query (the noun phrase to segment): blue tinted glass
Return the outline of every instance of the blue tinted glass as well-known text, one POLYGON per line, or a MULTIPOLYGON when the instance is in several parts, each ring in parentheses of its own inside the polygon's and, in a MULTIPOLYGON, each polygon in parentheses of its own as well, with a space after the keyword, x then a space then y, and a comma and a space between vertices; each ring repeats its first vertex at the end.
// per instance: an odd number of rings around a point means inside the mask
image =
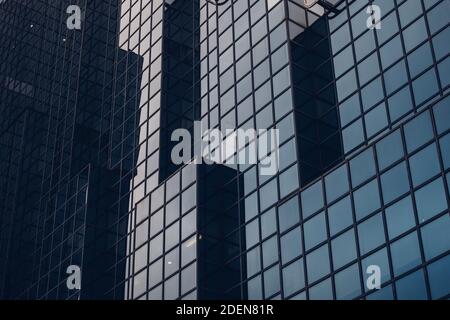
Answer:
POLYGON ((443 211, 448 208, 447 201, 444 186, 442 178, 438 178, 438 179, 434 181, 422 188, 415 192, 416 203, 418 212, 419 222, 423 222, 429 219, 439 213, 443 211))
POLYGON ((450 168, 450 134, 447 134, 447 135, 440 139, 439 144, 440 144, 440 148, 443 160, 444 168, 444 170, 450 168))
POLYGON ((399 129, 389 135, 379 142, 378 142, 376 146, 377 158, 380 170, 384 169, 398 160, 404 156, 402 140, 401 135, 399 129))
POLYGON ((353 46, 349 46, 337 55, 335 56, 333 60, 334 64, 335 76, 337 78, 354 65, 354 61, 352 47, 353 46))
POLYGON ((436 76, 435 70, 431 69, 423 75, 417 79, 413 81, 413 90, 415 99, 417 105, 419 105, 437 93, 439 89, 436 76))
POLYGON ((445 59, 445 60, 438 64, 438 70, 441 82, 442 87, 447 87, 449 84, 450 86, 450 75, 448 72, 449 69, 450 71, 450 58, 445 59))
POLYGON ((335 270, 342 267, 353 260, 357 258, 355 238, 353 228, 342 235, 332 241, 332 246, 333 266, 335 270))
POLYGON ((374 175, 375 175, 375 164, 373 152, 372 148, 368 149, 350 161, 350 170, 351 174, 352 186, 355 187, 359 185, 374 175))
POLYGON ((261 238, 264 239, 268 236, 272 234, 277 230, 276 215, 275 209, 272 209, 262 215, 261 218, 261 238))
POLYGON ((331 280, 329 277, 328 279, 320 283, 309 289, 309 299, 312 300, 332 300, 333 298, 332 287, 331 280))
POLYGON ((426 28, 425 23, 423 18, 421 18, 406 29, 403 33, 405 44, 406 50, 409 51, 415 47, 420 43, 426 39, 428 37, 426 28))
POLYGON ((283 284, 284 298, 302 289, 305 285, 304 273, 303 260, 301 259, 293 263, 283 269, 283 284))
POLYGON ((420 73, 424 71, 427 68, 432 65, 433 61, 431 50, 429 43, 427 42, 413 52, 408 55, 408 64, 412 79, 420 73))
POLYGON ((403 162, 388 171, 381 176, 381 182, 383 194, 383 199, 385 204, 389 203, 400 196, 404 194, 410 190, 408 175, 405 162, 403 162))
POLYGON ((450 129, 450 96, 449 96, 435 105, 433 108, 433 112, 435 117, 436 127, 438 134, 440 134, 444 132, 449 129, 450 129))
POLYGON ((388 99, 390 117, 393 122, 397 120, 409 112, 413 109, 413 105, 409 86, 408 86, 398 92, 388 99))
POLYGON ((361 288, 359 272, 358 268, 358 264, 355 264, 340 272, 335 275, 336 297, 338 300, 351 299, 356 297, 361 294, 361 288))
POLYGON ((414 186, 417 186, 423 183, 440 172, 440 166, 436 146, 434 143, 413 156, 409 160, 411 169, 412 179, 414 186))
POLYGON ((442 253, 446 252, 450 247, 450 218, 448 214, 447 214, 421 228, 422 239, 424 247, 425 255, 426 260, 429 260, 437 256, 442 253))
POLYGON ((286 230, 300 221, 299 208, 298 199, 299 198, 295 197, 285 203, 281 205, 278 209, 280 232, 282 232, 286 230))
POLYGON ((279 267, 280 266, 276 265, 264 273, 264 284, 265 298, 267 298, 273 295, 278 292, 279 292, 280 288, 280 280, 279 267))
POLYGON ((421 258, 417 234, 418 233, 414 232, 398 240, 391 245, 391 251, 394 271, 395 277, 415 267, 421 263, 421 258))
POLYGON ((394 238, 410 229, 415 226, 414 214, 412 200, 410 196, 409 196, 391 206, 386 209, 386 217, 389 237, 390 239, 394 238))
POLYGON ((382 28, 376 30, 379 43, 383 43, 384 42, 393 35, 397 32, 398 32, 399 28, 396 15, 395 12, 390 14, 387 17, 383 18, 382 24, 382 28))
POLYGON ((354 42, 355 52, 357 61, 359 61, 373 50, 375 49, 375 40, 373 31, 368 31, 354 42))
POLYGON ((450 293, 450 277, 448 276, 448 272, 450 269, 450 255, 447 256, 433 263, 427 267, 432 297, 433 299, 437 299, 442 297, 450 293))
POLYGON ((339 28, 336 32, 332 34, 331 38, 331 42, 333 51, 333 53, 335 53, 341 49, 347 44, 350 42, 350 35, 349 26, 347 22, 346 24, 339 28))
POLYGON ((366 128, 367 137, 369 138, 378 133, 382 130, 387 127, 388 123, 388 120, 386 111, 386 107, 384 103, 382 103, 377 107, 366 114, 365 118, 366 128))
POLYGON ((404 129, 405 131, 405 135, 407 147, 408 152, 412 152, 433 138, 433 133, 430 115, 429 112, 426 112, 421 114, 411 121, 405 125, 404 129))
POLYGON ((401 57, 403 56, 403 51, 400 36, 397 36, 381 47, 380 54, 383 69, 386 69, 401 57))
POLYGON ((366 111, 380 101, 383 97, 384 96, 382 84, 381 77, 378 78, 374 80, 361 91, 362 100, 363 104, 363 109, 366 111))
POLYGON ((324 206, 323 194, 322 185, 321 181, 319 181, 301 193, 301 201, 302 205, 303 219, 305 219, 312 214, 316 212, 324 206))
POLYGON ((332 206, 328 208, 328 217, 329 221, 330 233, 332 236, 336 234, 352 224, 353 224, 352 210, 350 196, 348 196, 341 200, 332 206))
POLYGON ((397 296, 399 300, 423 300, 427 299, 427 295, 426 291, 424 274, 422 269, 421 269, 406 277, 401 279, 396 282, 397 296))
POLYGON ((257 192, 254 193, 246 198, 245 201, 245 220, 248 221, 255 217, 258 213, 258 203, 257 192))
POLYGON ((401 61, 387 71, 385 72, 384 77, 385 81, 386 91, 388 95, 392 93, 396 90, 403 86, 408 80, 406 69, 406 65, 404 60, 401 60, 401 61))
POLYGON ((281 174, 279 178, 280 182, 280 197, 284 198, 286 196, 296 189, 298 189, 299 183, 297 167, 297 165, 294 165, 286 171, 281 174))
POLYGON ((349 188, 349 180, 347 172, 347 167, 348 166, 344 165, 325 177, 325 183, 327 202, 329 203, 333 201, 344 194, 348 192, 349 188))
POLYGON ((306 259, 307 263, 307 268, 308 280, 310 283, 316 281, 321 278, 330 273, 330 267, 329 260, 328 247, 326 244, 307 255, 306 259))
POLYGON ((306 222, 305 221, 304 228, 305 250, 309 250, 323 241, 326 240, 326 225, 325 216, 324 212, 322 212, 306 222))
POLYGON ((278 200, 277 183, 277 179, 273 179, 272 181, 260 188, 260 207, 262 211, 263 211, 269 207, 273 204, 278 200))
POLYGON ((262 291, 261 276, 256 276, 258 277, 254 278, 247 283, 248 293, 248 299, 255 300, 260 300, 263 298, 262 295, 262 291))
POLYGON ((448 16, 448 12, 450 12, 450 3, 447 1, 443 1, 429 12, 427 15, 428 15, 428 22, 430 29, 431 33, 434 33, 440 29, 446 26, 448 26, 449 20, 448 16))
POLYGON ((339 79, 336 82, 336 88, 338 96, 338 101, 342 101, 357 89, 357 86, 355 69, 352 69, 339 79))
POLYGON ((260 247, 258 246, 252 250, 247 253, 246 257, 247 261, 246 266, 247 264, 247 276, 250 277, 255 274, 259 272, 261 269, 260 251, 260 247))
POLYGON ((381 213, 377 214, 377 215, 358 225, 358 234, 360 246, 360 251, 362 255, 363 255, 369 252, 385 242, 385 237, 384 232, 383 221, 381 213))
MULTIPOLYGON (((373 274, 371 269, 368 269, 369 266, 377 266, 380 268, 381 278, 381 285, 385 282, 390 280, 391 276, 390 272, 388 256, 387 255, 387 250, 388 249, 384 248, 372 254, 366 258, 362 262, 362 268, 364 279, 364 283, 367 283, 368 278, 373 274)), ((365 287, 366 292, 369 291, 366 285, 365 287)))
POLYGON ((362 86, 364 85, 380 73, 378 61, 378 57, 376 53, 374 53, 363 61, 358 65, 358 73, 361 87, 362 86))
POLYGON ((416 18, 423 13, 421 1, 406 1, 400 6, 398 10, 402 27, 404 27, 410 23, 416 18))
POLYGON ((277 237, 275 236, 270 239, 265 241, 262 246, 263 258, 263 268, 267 267, 278 260, 278 244, 277 237))
POLYGON ((258 220, 255 220, 246 225, 245 232, 246 245, 248 249, 249 248, 256 244, 259 240, 259 231, 258 220))
POLYGON ((302 248, 301 235, 300 228, 296 228, 285 235, 281 237, 280 243, 281 247, 281 251, 282 263, 284 264, 290 261, 294 258, 298 256, 302 253, 302 248))
POLYGON ((350 126, 343 130, 342 134, 343 138, 344 150, 346 153, 352 150, 361 144, 364 140, 364 133, 361 119, 350 125, 350 126))
POLYGON ((371 182, 356 191, 354 194, 355 207, 357 220, 361 219, 380 208, 381 203, 380 202, 378 185, 376 179, 371 182))
POLYGON ((389 286, 384 287, 379 290, 377 290, 366 297, 367 300, 393 300, 394 298, 393 296, 392 285, 387 285, 389 286))
POLYGON ((345 126, 353 120, 357 118, 361 113, 361 109, 359 100, 359 96, 360 95, 356 94, 341 104, 339 108, 342 128, 343 127, 345 126))

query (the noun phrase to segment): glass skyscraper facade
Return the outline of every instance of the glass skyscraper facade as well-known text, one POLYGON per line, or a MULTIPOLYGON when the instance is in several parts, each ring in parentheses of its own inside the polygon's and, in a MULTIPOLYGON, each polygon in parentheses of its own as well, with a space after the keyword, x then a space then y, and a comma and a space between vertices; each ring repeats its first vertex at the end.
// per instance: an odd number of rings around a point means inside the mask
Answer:
MULTIPOLYGON (((331 12, 319 3, 307 9, 302 0, 97 0, 86 1, 0 0, 0 299, 117 299, 121 300, 196 299, 364 299, 448 299, 450 295, 450 57, 450 0, 329 0, 331 12), (251 143, 226 150, 223 163, 207 164, 177 164, 172 161, 173 131, 182 128, 194 134, 197 121, 204 130, 279 129, 279 149, 258 154, 256 164, 234 161, 247 153, 251 143), (81 30, 69 30, 66 25, 68 5, 78 5, 82 10, 81 30), (81 290, 69 290, 66 284, 70 264, 82 269, 81 290), (266 159, 276 154, 279 166, 275 175, 261 174, 266 159), (374 265, 380 272, 381 289, 368 287, 374 265)), ((233 145, 235 134, 224 136, 224 143, 233 145)))

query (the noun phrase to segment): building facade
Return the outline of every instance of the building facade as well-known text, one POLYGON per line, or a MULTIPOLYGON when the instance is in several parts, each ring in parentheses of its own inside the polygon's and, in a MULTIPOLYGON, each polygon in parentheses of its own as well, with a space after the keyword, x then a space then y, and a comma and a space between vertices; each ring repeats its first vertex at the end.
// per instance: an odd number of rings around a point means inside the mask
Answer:
POLYGON ((7 299, 293 299, 448 299, 450 295, 450 98, 449 17, 449 0, 328 0, 333 9, 319 3, 307 9, 302 0, 143 0, 37 1, 7 0, 0 2, 0 107, 3 113, 0 122, 0 297, 7 299), (195 124, 218 131, 278 129, 278 143, 258 152, 255 162, 236 161, 248 153, 253 141, 238 145, 234 134, 224 134, 223 144, 234 146, 222 154, 222 162, 198 164, 194 154, 186 164, 173 162, 174 130, 183 129, 195 137, 187 144, 196 149, 195 124), (67 6, 77 4, 83 12, 80 31, 67 29, 67 6), (69 290, 66 284, 70 264, 82 269, 81 290, 69 290), (263 175, 263 166, 271 156, 277 158, 277 173, 263 175))

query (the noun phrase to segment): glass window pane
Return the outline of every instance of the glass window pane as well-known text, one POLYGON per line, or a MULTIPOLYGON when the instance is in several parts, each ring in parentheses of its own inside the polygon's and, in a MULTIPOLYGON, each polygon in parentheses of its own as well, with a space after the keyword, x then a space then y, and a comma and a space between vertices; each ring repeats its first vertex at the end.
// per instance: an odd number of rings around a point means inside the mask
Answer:
POLYGON ((450 293, 450 278, 448 275, 450 268, 450 255, 447 256, 433 263, 427 267, 429 279, 431 290, 432 299, 437 299, 445 296, 450 293))
POLYGON ((411 197, 409 196, 391 206, 386 209, 386 216, 389 238, 392 239, 396 237, 410 229, 415 226, 414 210, 411 197))
POLYGON ((379 194, 379 190, 377 181, 376 179, 357 190, 354 194, 355 207, 357 220, 359 220, 370 214, 376 210, 380 208, 381 204, 379 194))
MULTIPOLYGON (((362 268, 364 280, 364 284, 368 284, 367 283, 367 280, 372 273, 368 272, 368 266, 377 266, 380 268, 381 276, 381 284, 382 284, 390 280, 391 276, 390 272, 388 256, 387 255, 387 250, 388 249, 384 248, 372 254, 366 258, 362 262, 362 268)), ((365 286, 365 292, 369 291, 366 285, 365 286)))
POLYGON ((284 298, 302 289, 305 285, 303 259, 300 259, 293 263, 283 269, 283 282, 284 298))
POLYGON ((278 244, 277 237, 275 236, 270 239, 265 241, 262 246, 263 254, 263 267, 265 268, 277 261, 278 261, 278 244))
POLYGON ((303 214, 303 219, 305 219, 312 214, 316 212, 324 206, 322 184, 321 180, 301 193, 302 210, 303 214))
POLYGON ((276 217, 276 213, 275 209, 272 209, 262 215, 261 218, 261 235, 262 239, 264 239, 270 235, 272 235, 277 229, 276 217))
POLYGON ((385 204, 389 203, 400 196, 406 193, 410 190, 408 175, 405 162, 403 162, 388 171, 381 176, 381 182, 383 195, 383 199, 385 204))
POLYGON ((378 300, 382 301, 387 300, 393 300, 394 298, 393 296, 392 285, 387 285, 389 286, 384 287, 379 290, 377 290, 366 297, 367 300, 378 300))
POLYGON ((375 175, 375 164, 373 152, 372 147, 354 158, 350 162, 350 168, 352 183, 353 187, 356 187, 374 175, 375 175))
POLYGON ((405 134, 407 149, 409 153, 415 150, 429 141, 433 138, 433 134, 430 115, 428 111, 418 116, 414 119, 405 125, 404 130, 405 130, 405 134))
POLYGON ((247 270, 247 277, 250 277, 257 273, 261 270, 260 250, 259 246, 255 248, 246 253, 247 264, 246 262, 247 270))
POLYGON ((421 258, 418 241, 417 232, 414 232, 398 240, 391 245, 391 251, 394 271, 395 277, 415 267, 421 263, 421 258))
POLYGON ((384 169, 398 160, 404 156, 402 140, 399 129, 393 133, 386 137, 384 139, 377 143, 376 148, 378 162, 380 170, 384 169))
POLYGON ((388 124, 388 120, 386 111, 386 107, 385 103, 382 103, 374 109, 368 112, 365 117, 366 129, 367 137, 370 138, 381 131, 386 128, 388 124))
POLYGON ((413 104, 412 100, 409 86, 407 86, 392 96, 388 99, 389 107, 389 112, 392 123, 396 121, 408 113, 413 110, 413 104))
POLYGON ((426 260, 429 260, 450 249, 450 218, 448 214, 447 214, 421 228, 422 239, 425 253, 426 260))
POLYGON ((413 156, 409 159, 411 169, 412 179, 414 186, 418 186, 439 173, 441 171, 438 157, 436 145, 432 144, 413 156))
POLYGON ((300 228, 296 228, 285 235, 281 237, 280 243, 281 247, 281 251, 282 263, 285 264, 295 258, 302 254, 302 248, 301 235, 300 228))
POLYGON ((432 69, 413 81, 413 91, 417 106, 421 104, 438 92, 439 89, 435 71, 436 70, 432 69))
POLYGON ((444 170, 450 168, 450 134, 447 134, 447 135, 440 139, 439 143, 443 161, 444 166, 444 170))
POLYGON ((343 138, 344 149, 345 153, 352 151, 355 148, 361 144, 364 140, 364 135, 362 123, 362 120, 360 119, 349 126, 343 130, 342 134, 343 138))
POLYGON ((305 250, 309 250, 323 241, 327 239, 326 230, 326 224, 324 211, 306 222, 304 225, 305 250))
POLYGON ((321 278, 330 273, 329 255, 328 251, 328 247, 325 243, 323 246, 308 254, 306 258, 307 264, 307 269, 308 279, 309 283, 316 281, 321 278))
POLYGON ((358 264, 355 264, 340 272, 335 275, 336 297, 338 300, 353 299, 361 294, 361 286, 359 272, 358 268, 358 264))
POLYGON ((416 202, 419 219, 420 222, 424 222, 437 214, 443 211, 448 208, 444 185, 441 177, 415 192, 416 202))
POLYGON ((349 188, 349 180, 347 172, 347 166, 343 165, 325 177, 325 184, 326 190, 327 202, 330 203, 339 197, 348 192, 349 188))
POLYGON ((312 300, 331 300, 333 299, 332 286, 331 279, 329 278, 309 289, 309 299, 312 300))
POLYGON ((438 134, 440 134, 444 132, 449 129, 450 129, 450 121, 447 120, 450 119, 450 97, 448 97, 438 103, 433 107, 434 117, 438 134))
POLYGON ((279 222, 280 228, 280 232, 282 232, 286 230, 299 222, 300 220, 299 210, 298 197, 294 197, 285 203, 281 205, 278 209, 279 222))
POLYGON ((360 248, 361 256, 369 252, 385 242, 385 236, 384 232, 383 221, 381 213, 377 214, 377 215, 358 225, 358 233, 360 248))
POLYGON ((330 231, 331 236, 336 234, 352 224, 353 224, 353 220, 351 204, 350 196, 346 197, 335 204, 328 208, 328 215, 330 231))
POLYGON ((399 300, 426 300, 427 297, 424 274, 422 269, 421 269, 406 277, 401 279, 396 282, 397 296, 399 300))
POLYGON ((353 228, 342 235, 332 241, 332 246, 333 266, 335 270, 342 267, 353 260, 357 257, 356 249, 356 245, 354 232, 353 228))
POLYGON ((280 266, 276 265, 264 273, 264 283, 265 297, 266 299, 278 292, 280 291, 280 280, 279 267, 280 266))

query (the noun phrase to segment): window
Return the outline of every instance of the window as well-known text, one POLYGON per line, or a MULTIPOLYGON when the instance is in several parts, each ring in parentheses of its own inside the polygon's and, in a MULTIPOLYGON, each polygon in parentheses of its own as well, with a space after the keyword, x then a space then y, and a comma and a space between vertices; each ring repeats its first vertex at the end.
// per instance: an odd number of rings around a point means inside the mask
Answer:
POLYGON ((326 228, 326 224, 324 211, 306 222, 304 226, 305 250, 309 250, 323 241, 327 239, 326 228))
POLYGON ((361 113, 361 109, 360 105, 359 96, 357 93, 350 98, 344 102, 340 105, 339 110, 341 120, 341 124, 343 127, 345 126, 358 117, 361 113))
POLYGON ((332 247, 333 262, 333 266, 335 270, 340 268, 355 259, 357 255, 356 252, 356 245, 354 232, 353 228, 342 235, 332 241, 331 245, 332 247))
POLYGON ((432 65, 433 61, 432 56, 430 45, 427 41, 426 43, 408 55, 408 64, 412 79, 418 75, 422 72, 427 68, 432 65))
POLYGON ((375 175, 375 164, 372 147, 357 156, 350 161, 350 168, 352 183, 353 187, 356 187, 371 177, 375 175))
POLYGON ((196 287, 197 280, 196 277, 197 274, 196 269, 196 265, 194 264, 187 268, 182 271, 181 278, 181 294, 184 294, 196 287))
POLYGON ((407 86, 401 90, 388 99, 389 109, 389 114, 392 122, 396 121, 408 113, 413 110, 413 104, 412 100, 409 86, 407 86))
POLYGON ((337 169, 329 175, 325 177, 325 182, 327 201, 329 203, 333 201, 347 192, 348 192, 349 188, 348 178, 347 171, 347 167, 344 163, 344 165, 337 169))
POLYGON ((396 237, 410 229, 415 225, 414 213, 412 201, 410 195, 386 209, 386 216, 389 238, 392 239, 396 237))
POLYGON ((440 171, 440 166, 438 158, 436 145, 432 144, 410 158, 409 163, 410 161, 412 179, 414 186, 418 186, 439 173, 440 171))
POLYGON ((277 231, 276 213, 275 209, 272 209, 262 215, 261 218, 261 238, 264 239, 270 235, 277 231))
POLYGON ((306 258, 307 264, 307 269, 308 279, 309 283, 315 282, 326 275, 330 273, 330 267, 329 260, 328 247, 325 243, 325 245, 308 254, 306 258))
POLYGON ((302 289, 305 285, 304 272, 303 261, 301 258, 283 269, 283 280, 284 298, 302 289))
MULTIPOLYGON (((299 185, 297 184, 299 183, 298 176, 297 165, 294 165, 286 171, 282 173, 279 177, 280 183, 280 197, 283 197, 282 198, 286 196, 293 191, 297 189, 299 185)), ((276 166, 276 164, 272 163, 271 164, 272 166, 276 166)), ((275 161, 277 160, 272 160, 275 161)))
POLYGON ((394 271, 395 277, 415 267, 421 263, 421 258, 417 234, 418 233, 414 232, 398 240, 391 245, 391 251, 394 271))
POLYGON ((351 151, 358 146, 364 141, 364 134, 362 124, 362 120, 360 119, 344 129, 342 133, 343 137, 344 150, 345 152, 346 153, 351 151))
POLYGON ((450 134, 447 134, 447 135, 440 139, 439 143, 443 161, 444 166, 444 170, 450 168, 450 134))
POLYGON ((398 160, 404 156, 403 151, 403 146, 401 137, 399 129, 393 133, 386 137, 384 139, 377 143, 376 148, 378 162, 380 170, 384 169, 398 160))
POLYGON ((246 225, 245 230, 245 234, 246 244, 247 248, 249 248, 256 244, 259 240, 259 230, 258 221, 257 219, 253 221, 246 225))
POLYGON ((366 297, 367 300, 384 300, 382 301, 389 300, 393 300, 394 298, 393 296, 392 285, 388 285, 388 286, 382 288, 378 290, 377 290, 366 297))
POLYGON ((302 254, 302 245, 300 228, 296 228, 285 235, 281 237, 280 241, 281 249, 281 253, 282 263, 285 264, 295 258, 302 254))
POLYGON ((301 196, 303 219, 305 219, 312 214, 316 212, 324 206, 322 184, 321 180, 302 192, 301 196))
POLYGON ((289 200, 278 208, 279 223, 280 227, 280 232, 282 232, 286 230, 296 224, 300 221, 299 208, 298 199, 297 197, 293 197, 293 198, 289 200))
POLYGON ((328 208, 328 215, 330 231, 331 236, 336 234, 352 224, 353 224, 353 220, 350 195, 335 204, 328 208))
POLYGON ((447 120, 450 119, 450 97, 448 97, 436 104, 433 108, 434 116, 436 124, 436 126, 438 134, 441 134, 447 130, 450 129, 450 121, 447 120))
POLYGON ((420 222, 423 222, 448 208, 447 203, 445 191, 443 182, 442 178, 438 178, 438 179, 434 181, 422 188, 415 192, 416 202, 419 219, 420 222))
POLYGON ((269 207, 273 204, 278 200, 277 181, 277 179, 274 179, 260 189, 260 202, 261 210, 263 211, 269 207))
POLYGON ((406 277, 401 279, 396 282, 397 296, 399 300, 423 300, 427 299, 427 295, 426 291, 424 274, 422 269, 421 269, 406 277))
POLYGON ((265 297, 266 299, 278 292, 280 291, 280 280, 279 267, 280 266, 276 265, 264 273, 264 283, 265 297))
POLYGON ((437 256, 442 253, 446 252, 450 247, 450 219, 448 213, 440 218, 421 228, 421 232, 425 255, 426 260, 429 260, 437 256))
POLYGON ((417 79, 413 81, 413 90, 417 105, 421 104, 438 92, 439 89, 436 76, 434 69, 431 69, 423 75, 417 79))
POLYGON ((333 298, 331 279, 329 278, 309 289, 309 299, 312 300, 332 300, 333 298))
POLYGON ((427 267, 429 279, 431 290, 432 299, 437 299, 443 297, 449 293, 450 283, 450 277, 448 276, 448 272, 450 269, 450 255, 447 256, 433 263, 427 267))
POLYGON ((384 103, 383 103, 378 106, 372 110, 367 113, 365 117, 366 129, 367 137, 369 138, 380 132, 382 130, 387 127, 388 122, 386 110, 386 107, 384 103))
POLYGON ((336 298, 340 300, 347 299, 353 299, 361 294, 361 288, 359 272, 358 268, 358 264, 355 264, 340 272, 335 275, 336 298))
POLYGON ((263 254, 263 267, 265 268, 269 266, 275 262, 278 261, 278 243, 276 235, 268 240, 265 241, 262 246, 263 254))
POLYGON ((355 207, 357 220, 359 220, 370 214, 380 208, 381 205, 379 195, 379 191, 377 181, 376 179, 370 182, 356 191, 354 194, 355 207))
POLYGON ((380 213, 358 225, 358 233, 360 248, 361 256, 369 252, 385 242, 385 238, 383 225, 383 221, 381 213, 380 213))
POLYGON ((248 299, 255 300, 261 300, 262 298, 262 291, 261 276, 257 276, 249 281, 247 284, 248 294, 248 299))
POLYGON ((408 152, 410 153, 420 147, 433 138, 433 134, 430 115, 428 111, 418 116, 414 119, 405 125, 404 129, 405 131, 405 135, 407 147, 408 152))
POLYGON ((247 277, 250 277, 257 273, 261 270, 260 250, 259 246, 255 248, 246 253, 247 264, 246 262, 247 270, 247 277))
POLYGON ((389 203, 400 196, 404 194, 410 190, 408 176, 405 162, 402 163, 393 168, 381 176, 381 181, 383 196, 384 203, 389 203))
MULTIPOLYGON (((364 283, 367 283, 367 279, 369 278, 371 274, 367 272, 369 266, 375 265, 380 267, 381 277, 381 284, 385 283, 385 282, 390 280, 391 277, 388 257, 387 254, 387 250, 388 249, 384 248, 372 254, 366 258, 362 262, 362 270, 364 279, 364 283)), ((368 286, 364 286, 366 291, 369 291, 367 287, 368 286)))
POLYGON ((389 95, 393 93, 395 91, 403 86, 408 80, 405 61, 403 59, 387 71, 384 73, 384 77, 386 89, 386 93, 389 95))

